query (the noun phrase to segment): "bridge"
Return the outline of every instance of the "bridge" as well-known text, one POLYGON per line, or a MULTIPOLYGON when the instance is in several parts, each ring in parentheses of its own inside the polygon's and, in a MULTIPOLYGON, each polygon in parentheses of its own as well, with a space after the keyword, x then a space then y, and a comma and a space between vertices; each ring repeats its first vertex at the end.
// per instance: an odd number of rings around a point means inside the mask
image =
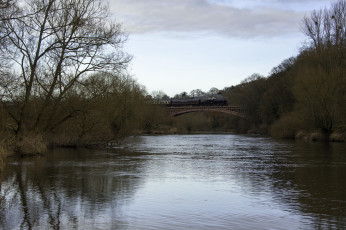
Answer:
POLYGON ((243 106, 184 106, 180 107, 167 107, 170 116, 174 117, 182 115, 188 113, 202 111, 208 111, 219 112, 228 114, 244 118, 247 114, 247 109, 243 106))

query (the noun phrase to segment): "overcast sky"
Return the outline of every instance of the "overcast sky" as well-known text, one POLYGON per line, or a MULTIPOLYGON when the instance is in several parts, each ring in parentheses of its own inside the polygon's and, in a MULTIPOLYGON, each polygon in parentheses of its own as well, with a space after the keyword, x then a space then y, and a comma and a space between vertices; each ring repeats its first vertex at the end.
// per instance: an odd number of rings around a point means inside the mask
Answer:
POLYGON ((206 92, 213 87, 220 89, 238 84, 247 77, 254 73, 258 73, 265 76, 285 59, 297 55, 299 50, 306 38, 301 32, 302 20, 304 16, 309 15, 312 10, 330 6, 333 1, 329 0, 112 0, 109 5, 118 23, 122 23, 124 30, 130 35, 125 50, 134 56, 130 68, 130 72, 138 82, 146 87, 149 93, 161 90, 171 96, 184 91, 189 92, 194 89, 201 89, 206 92))

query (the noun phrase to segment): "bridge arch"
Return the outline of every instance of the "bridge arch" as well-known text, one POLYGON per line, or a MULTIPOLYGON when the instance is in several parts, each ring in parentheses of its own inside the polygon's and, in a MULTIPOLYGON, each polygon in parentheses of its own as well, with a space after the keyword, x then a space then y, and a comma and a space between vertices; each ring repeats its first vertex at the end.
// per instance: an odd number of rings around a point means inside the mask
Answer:
POLYGON ((205 111, 210 111, 224 113, 229 114, 235 116, 242 117, 242 118, 246 117, 247 112, 244 106, 199 106, 193 107, 195 106, 191 106, 189 107, 169 107, 167 108, 170 116, 172 117, 176 117, 185 114, 194 112, 205 111))

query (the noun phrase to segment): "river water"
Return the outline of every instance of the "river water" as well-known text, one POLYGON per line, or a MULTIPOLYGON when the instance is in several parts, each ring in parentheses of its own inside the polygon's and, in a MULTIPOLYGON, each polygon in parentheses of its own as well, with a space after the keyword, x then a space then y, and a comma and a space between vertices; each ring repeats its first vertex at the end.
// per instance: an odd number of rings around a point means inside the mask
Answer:
POLYGON ((131 137, 120 146, 106 150, 54 149, 44 156, 11 161, 1 177, 0 198, 0 229, 239 229, 346 229, 346 145, 341 143, 321 143, 281 141, 255 136, 225 134, 221 135, 203 134, 205 135, 180 135, 131 137))

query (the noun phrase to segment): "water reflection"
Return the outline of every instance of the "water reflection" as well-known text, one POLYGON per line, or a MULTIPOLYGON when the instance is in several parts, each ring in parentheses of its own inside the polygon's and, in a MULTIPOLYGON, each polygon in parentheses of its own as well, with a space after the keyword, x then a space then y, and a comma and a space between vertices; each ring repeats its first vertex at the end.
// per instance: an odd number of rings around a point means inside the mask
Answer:
POLYGON ((291 152, 287 155, 285 161, 289 164, 284 167, 276 166, 280 169, 273 175, 275 194, 278 199, 298 210, 304 215, 309 216, 314 220, 312 224, 313 228, 324 229, 341 229, 346 227, 346 182, 343 178, 343 175, 346 175, 346 164, 345 145, 337 143, 317 143, 301 142, 295 144, 291 152), (295 190, 288 194, 284 194, 292 188, 295 190))
POLYGON ((67 228, 65 227, 90 229, 111 226, 116 227, 125 224, 115 218, 121 214, 121 206, 132 201, 132 197, 142 180, 141 176, 143 161, 137 158, 134 164, 130 158, 124 158, 115 152, 107 153, 87 150, 55 149, 48 156, 32 159, 24 159, 9 166, 2 178, 1 189, 1 197, 0 228, 7 229, 27 229, 47 227, 54 229, 67 228))
POLYGON ((262 229, 297 229, 316 228, 341 229, 346 227, 346 181, 342 178, 346 171, 345 144, 338 144, 280 141, 260 137, 229 135, 177 135, 173 136, 146 136, 130 138, 124 143, 123 149, 105 151, 62 149, 53 150, 48 156, 37 158, 29 158, 13 162, 2 177, 1 192, 0 228, 9 229, 32 229, 45 227, 55 229, 65 228, 90 229, 262 229))

